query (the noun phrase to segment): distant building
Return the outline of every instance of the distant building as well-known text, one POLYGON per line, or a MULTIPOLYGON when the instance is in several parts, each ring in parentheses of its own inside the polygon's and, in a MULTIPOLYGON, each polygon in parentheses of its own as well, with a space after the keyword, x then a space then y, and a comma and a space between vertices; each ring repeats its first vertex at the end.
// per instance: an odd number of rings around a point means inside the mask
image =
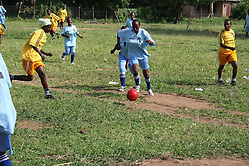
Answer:
POLYGON ((217 0, 216 2, 208 5, 205 5, 197 6, 197 8, 192 6, 185 6, 183 9, 183 16, 186 17, 193 17, 197 18, 204 17, 229 17, 231 12, 231 9, 233 5, 237 5, 240 2, 244 0, 217 0), (213 14, 212 12, 213 10, 213 14))

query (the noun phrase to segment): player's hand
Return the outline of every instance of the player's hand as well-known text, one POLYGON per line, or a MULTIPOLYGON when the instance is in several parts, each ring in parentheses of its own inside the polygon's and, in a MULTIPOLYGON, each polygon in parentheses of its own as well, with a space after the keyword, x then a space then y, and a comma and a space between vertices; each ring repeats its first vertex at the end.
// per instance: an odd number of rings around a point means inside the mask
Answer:
POLYGON ((232 52, 233 51, 237 49, 235 47, 231 47, 232 52))
POLYGON ((151 45, 153 45, 153 42, 152 41, 147 39, 146 42, 151 45))
POLYGON ((83 36, 80 36, 81 39, 83 39, 83 36))
POLYGON ((47 56, 52 56, 53 54, 49 52, 50 53, 46 53, 47 56))
POLYGON ((116 49, 119 50, 121 50, 121 46, 120 45, 116 45, 116 49))

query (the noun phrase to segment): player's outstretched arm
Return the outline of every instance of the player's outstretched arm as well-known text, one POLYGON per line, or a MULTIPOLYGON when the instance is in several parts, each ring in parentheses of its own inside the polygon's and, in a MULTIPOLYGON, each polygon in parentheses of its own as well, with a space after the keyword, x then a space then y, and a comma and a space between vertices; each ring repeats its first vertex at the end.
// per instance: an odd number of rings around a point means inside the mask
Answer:
POLYGON ((78 32, 77 36, 81 38, 82 39, 83 39, 83 35, 82 37, 78 32))
POLYGON ((50 52, 46 52, 42 50, 41 49, 41 53, 46 55, 47 56, 51 56, 54 55, 50 52))

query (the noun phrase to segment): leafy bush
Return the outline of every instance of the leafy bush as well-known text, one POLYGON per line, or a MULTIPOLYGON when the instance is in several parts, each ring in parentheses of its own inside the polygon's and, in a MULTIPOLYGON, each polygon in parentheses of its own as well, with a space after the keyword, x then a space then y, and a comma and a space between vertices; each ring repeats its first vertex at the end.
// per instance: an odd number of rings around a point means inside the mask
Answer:
POLYGON ((247 12, 249 9, 249 0, 246 0, 242 2, 237 5, 232 7, 231 14, 231 18, 236 19, 245 19, 246 14, 247 16, 247 12))

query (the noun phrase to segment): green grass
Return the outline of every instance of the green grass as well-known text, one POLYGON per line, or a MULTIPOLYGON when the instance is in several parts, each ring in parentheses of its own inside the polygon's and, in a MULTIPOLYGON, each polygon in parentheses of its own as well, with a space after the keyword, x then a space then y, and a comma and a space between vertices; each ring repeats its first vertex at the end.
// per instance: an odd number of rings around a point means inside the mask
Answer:
MULTIPOLYGON (((142 161, 149 158, 159 158, 167 154, 174 158, 200 158, 229 157, 248 158, 249 146, 248 140, 249 136, 248 130, 240 127, 231 127, 209 123, 197 122, 187 118, 181 118, 156 112, 152 110, 141 111, 128 108, 118 101, 126 100, 125 95, 104 91, 110 89, 117 89, 119 85, 108 85, 109 81, 119 82, 118 59, 118 52, 111 56, 110 51, 116 43, 116 34, 122 24, 84 24, 80 22, 74 22, 84 39, 77 39, 75 65, 70 65, 70 57, 66 57, 65 63, 61 61, 61 56, 64 51, 63 39, 52 40, 51 36, 47 34, 47 42, 42 50, 51 51, 54 55, 45 59, 45 70, 48 77, 49 86, 59 90, 52 90, 52 94, 58 99, 51 101, 44 99, 42 86, 36 73, 32 84, 22 84, 14 82, 11 92, 18 116, 18 121, 30 120, 39 122, 45 126, 50 126, 37 130, 16 128, 15 133, 12 137, 12 143, 14 154, 11 159, 14 165, 53 165, 72 162, 72 165, 112 165, 116 163, 130 164, 135 161, 142 161)), ((142 27, 149 31, 156 44, 153 48, 148 47, 148 52, 152 55, 149 59, 152 87, 155 92, 162 93, 173 93, 182 94, 207 101, 227 110, 248 113, 249 103, 249 95, 248 80, 241 78, 249 73, 244 71, 248 66, 248 48, 249 40, 245 39, 242 21, 233 21, 233 28, 237 34, 236 41, 239 69, 238 67, 237 88, 229 85, 222 87, 216 86, 218 62, 217 58, 217 34, 223 27, 223 20, 215 19, 212 23, 208 20, 191 22, 190 27, 186 31, 187 23, 177 24, 142 24, 142 27), (195 91, 194 88, 204 88, 203 92, 195 91), (233 90, 233 95, 228 95, 229 90, 233 90), (211 28, 212 34, 208 33, 211 28)), ((31 33, 38 26, 38 21, 30 20, 9 20, 6 24, 8 28, 3 38, 3 42, 0 49, 10 73, 17 74, 26 74, 22 68, 21 52, 31 33)), ((234 123, 242 125, 248 125, 248 117, 230 114, 219 110, 178 110, 183 113, 196 117, 206 117, 212 119, 217 118, 229 123, 234 123)), ((223 80, 231 78, 232 70, 231 66, 225 65, 223 80)), ((133 76, 127 71, 127 87, 134 86, 133 76)), ((147 89, 142 78, 141 90, 147 89)), ((139 98, 138 102, 144 99, 139 98)))

